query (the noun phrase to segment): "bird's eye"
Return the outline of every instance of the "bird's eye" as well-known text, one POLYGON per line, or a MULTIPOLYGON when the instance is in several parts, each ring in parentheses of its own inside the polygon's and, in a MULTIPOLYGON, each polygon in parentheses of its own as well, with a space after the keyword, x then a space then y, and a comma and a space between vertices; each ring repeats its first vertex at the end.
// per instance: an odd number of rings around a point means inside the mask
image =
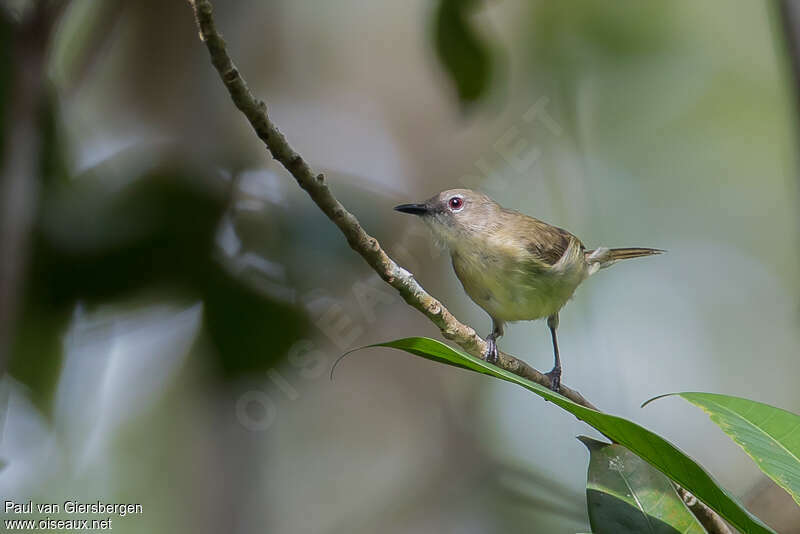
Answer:
POLYGON ((460 210, 463 206, 463 199, 460 197, 453 197, 449 199, 448 203, 451 210, 460 210))

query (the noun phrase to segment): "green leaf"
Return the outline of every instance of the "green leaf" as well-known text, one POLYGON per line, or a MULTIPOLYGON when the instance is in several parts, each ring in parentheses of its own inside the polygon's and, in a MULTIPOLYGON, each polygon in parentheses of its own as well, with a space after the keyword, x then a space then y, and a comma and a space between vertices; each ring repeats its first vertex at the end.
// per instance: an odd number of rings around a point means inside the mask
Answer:
POLYGON ((386 347, 398 349, 426 358, 464 368, 517 384, 553 403, 589 424, 612 440, 623 445, 689 491, 745 534, 775 533, 759 519, 747 511, 740 502, 723 488, 700 466, 676 447, 656 434, 626 419, 596 411, 577 404, 562 396, 540 385, 511 373, 433 339, 421 337, 413 337, 377 344, 370 347, 386 347))
POLYGON ((434 29, 435 47, 439 60, 454 82, 462 104, 472 103, 481 98, 489 87, 491 76, 491 56, 489 48, 469 21, 469 17, 478 4, 477 0, 440 0, 435 16, 434 29))
POLYGON ((590 460, 587 479, 587 498, 590 523, 595 534, 638 534, 642 533, 663 534, 705 534, 705 530, 678 495, 668 478, 621 445, 606 443, 583 436, 578 437, 590 450, 590 460))
POLYGON ((742 398, 718 394, 691 392, 664 395, 648 400, 645 404, 657 399, 673 395, 678 395, 704 410, 714 422, 752 458, 763 472, 788 492, 800 505, 800 416, 782 409, 758 402, 742 398))

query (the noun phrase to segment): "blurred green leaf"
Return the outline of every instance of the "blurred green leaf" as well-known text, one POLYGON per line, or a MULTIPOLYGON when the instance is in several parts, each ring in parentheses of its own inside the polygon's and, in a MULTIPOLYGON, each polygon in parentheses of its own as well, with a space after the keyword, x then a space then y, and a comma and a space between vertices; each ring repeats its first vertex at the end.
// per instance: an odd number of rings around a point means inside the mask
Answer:
POLYGON ((645 59, 669 47, 676 31, 678 7, 672 3, 644 3, 634 0, 618 0, 614 2, 598 2, 594 0, 573 0, 569 2, 531 2, 530 7, 530 25, 528 34, 537 60, 545 60, 549 66, 571 69, 584 68, 584 75, 593 62, 623 62, 633 59, 645 59))
POLYGON ((118 19, 125 5, 124 0, 106 0, 102 2, 84 1, 72 1, 56 30, 51 47, 51 77, 61 90, 73 90, 82 83, 94 64, 107 51, 109 40, 117 27, 118 19))
POLYGON ((435 47, 439 60, 453 81, 462 104, 472 103, 480 99, 487 92, 492 76, 492 60, 489 47, 469 19, 478 5, 478 0, 440 0, 435 15, 434 31, 435 47))
POLYGON ((306 334, 309 324, 306 316, 293 305, 259 294, 240 280, 231 276, 222 269, 215 269, 204 283, 204 327, 218 353, 218 368, 224 378, 237 378, 246 374, 266 371, 285 357, 291 345, 306 334))
POLYGON ((34 401, 44 413, 50 412, 52 396, 60 372, 64 334, 77 302, 91 310, 94 306, 151 296, 189 302, 203 301, 206 338, 216 350, 199 351, 210 358, 212 366, 221 381, 268 369, 285 356, 292 343, 304 335, 309 325, 304 313, 292 304, 263 293, 222 266, 216 242, 217 230, 227 206, 227 188, 219 179, 148 151, 121 152, 75 179, 63 179, 59 131, 55 118, 44 116, 42 124, 49 138, 42 169, 51 179, 43 180, 39 221, 34 229, 25 291, 11 351, 10 373, 30 388, 34 401), (124 183, 124 187, 109 186, 110 176, 124 183), (136 162, 154 161, 144 169, 136 162))
MULTIPOLYGON (((40 291, 50 273, 37 273, 26 280, 26 287, 19 305, 19 318, 16 322, 11 345, 11 356, 9 367, 10 373, 30 388, 32 400, 44 413, 48 413, 62 360, 62 333, 68 322, 71 310, 38 299, 48 290, 40 291)), ((43 190, 55 184, 66 184, 69 178, 66 144, 59 117, 59 98, 52 86, 46 85, 42 93, 37 123, 40 139, 38 158, 36 165, 37 178, 43 190)), ((33 232, 33 244, 29 270, 36 271, 39 265, 41 240, 39 231, 36 227, 33 232)))
POLYGON ((71 177, 69 169, 70 165, 65 134, 62 129, 62 124, 59 115, 60 111, 59 96, 52 85, 47 85, 44 90, 39 115, 38 125, 41 137, 41 145, 39 157, 38 171, 41 182, 45 185, 55 182, 67 183, 71 177))
POLYGON ((11 358, 9 364, 9 373, 17 380, 26 385, 30 392, 32 400, 43 414, 49 414, 52 408, 52 400, 62 364, 63 346, 63 334, 69 322, 71 310, 64 307, 53 307, 33 296, 23 300, 11 347, 11 358))
POLYGON ((590 523, 595 534, 637 534, 643 532, 655 534, 702 534, 706 532, 678 495, 668 478, 621 445, 606 443, 583 436, 578 437, 590 450, 590 460, 587 479, 587 500, 590 523))
POLYGON ((162 289, 175 295, 196 299, 196 288, 204 283, 214 266, 213 256, 215 230, 225 207, 225 197, 204 186, 202 177, 183 170, 163 167, 134 178, 125 188, 113 189, 89 178, 73 181, 67 184, 54 184, 43 191, 42 219, 36 233, 32 260, 29 291, 52 307, 64 306, 71 308, 78 299, 90 305, 116 298, 130 297, 148 289, 162 289))
POLYGON ((710 418, 752 458, 763 472, 789 493, 800 505, 800 416, 776 407, 743 398, 718 394, 691 392, 686 392, 659 396, 649 400, 645 404, 663 397, 677 395, 699 407, 708 414, 710 418))
POLYGON ((746 510, 740 502, 723 488, 700 466, 676 447, 656 434, 626 419, 596 411, 577 404, 540 385, 511 373, 433 339, 421 337, 413 337, 373 345, 369 347, 385 347, 399 349, 424 358, 464 368, 517 384, 553 403, 576 416, 619 444, 623 445, 685 488, 741 531, 748 534, 765 533, 776 534, 766 524, 746 510))

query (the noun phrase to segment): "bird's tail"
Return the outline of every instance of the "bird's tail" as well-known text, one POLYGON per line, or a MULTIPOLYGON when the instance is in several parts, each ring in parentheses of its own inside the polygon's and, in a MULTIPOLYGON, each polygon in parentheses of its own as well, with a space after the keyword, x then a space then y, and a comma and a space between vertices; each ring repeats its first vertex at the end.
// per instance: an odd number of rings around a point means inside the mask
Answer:
POLYGON ((595 272, 600 269, 606 268, 612 265, 617 261, 621 260, 660 254, 665 252, 665 250, 648 248, 617 248, 611 249, 603 247, 593 250, 587 250, 584 252, 586 261, 590 266, 590 274, 595 272))

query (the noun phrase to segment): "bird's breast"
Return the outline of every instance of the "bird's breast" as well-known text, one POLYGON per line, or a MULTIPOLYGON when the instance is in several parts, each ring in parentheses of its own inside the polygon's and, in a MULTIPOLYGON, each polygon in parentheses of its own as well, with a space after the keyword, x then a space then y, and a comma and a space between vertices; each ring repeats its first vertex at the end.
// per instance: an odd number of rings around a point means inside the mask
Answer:
POLYGON ((470 298, 494 318, 504 321, 535 320, 557 313, 571 297, 577 287, 586 276, 586 266, 581 256, 567 257, 554 266, 532 263, 528 257, 511 255, 506 252, 475 248, 451 251, 453 266, 456 274, 470 298))

